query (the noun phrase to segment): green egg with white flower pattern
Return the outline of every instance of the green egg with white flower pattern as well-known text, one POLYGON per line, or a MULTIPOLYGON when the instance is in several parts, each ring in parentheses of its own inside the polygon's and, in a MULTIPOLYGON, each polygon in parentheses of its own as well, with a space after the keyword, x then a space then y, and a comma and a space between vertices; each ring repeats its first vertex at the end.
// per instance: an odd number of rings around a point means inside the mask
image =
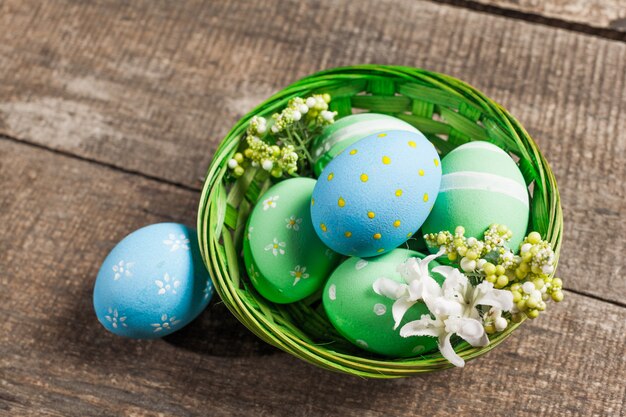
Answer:
MULTIPOLYGON (((414 357, 437 350, 437 338, 427 336, 401 337, 399 333, 402 326, 411 321, 420 319, 423 314, 429 314, 429 310, 422 301, 416 302, 406 313, 399 326, 394 330, 394 322, 392 308, 395 301, 374 292, 373 285, 376 280, 383 277, 402 283, 406 283, 397 271, 397 267, 411 257, 425 258, 423 254, 405 249, 396 249, 388 253, 377 257, 364 259, 352 256, 338 266, 327 281, 323 295, 323 305, 331 323, 347 340, 368 351, 390 357, 414 357)), ((433 278, 441 285, 443 278, 438 274, 432 274, 433 278)), ((429 270, 439 265, 436 261, 430 261, 429 270)))
POLYGON ((291 303, 302 299, 312 294, 321 288, 341 257, 323 244, 313 229, 310 214, 311 195, 316 181, 309 178, 294 178, 280 182, 269 189, 259 200, 249 217, 244 242, 244 260, 248 275, 256 290, 265 298, 275 303, 291 303))

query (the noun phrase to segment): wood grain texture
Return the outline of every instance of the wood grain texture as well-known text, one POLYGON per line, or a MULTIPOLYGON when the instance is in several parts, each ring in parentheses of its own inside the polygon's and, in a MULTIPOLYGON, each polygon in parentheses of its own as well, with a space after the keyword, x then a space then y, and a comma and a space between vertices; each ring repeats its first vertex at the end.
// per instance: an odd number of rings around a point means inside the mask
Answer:
POLYGON ((556 19, 568 22, 574 22, 598 28, 611 29, 622 32, 626 32, 626 3, 622 0, 470 0, 470 3, 475 3, 507 9, 556 19))
POLYGON ((194 217, 196 193, 6 140, 0 140, 0 223, 7 229, 0 243, 1 286, 0 303, 0 414, 14 416, 111 416, 198 416, 257 415, 288 416, 487 415, 518 416, 555 415, 563 416, 596 415, 618 416, 624 413, 626 366, 623 347, 626 342, 626 309, 569 292, 563 305, 554 306, 539 320, 528 323, 495 350, 461 369, 396 381, 371 381, 323 371, 264 345, 239 324, 220 303, 214 301, 200 318, 178 333, 158 341, 132 341, 104 332, 92 311, 91 294, 99 262, 123 235, 147 223, 167 220, 187 222, 194 217))
POLYGON ((565 240, 559 272, 571 290, 618 302, 626 291, 626 280, 617 278, 625 265, 620 256, 625 250, 626 216, 626 98, 626 44, 601 39, 457 8, 412 0, 389 1, 281 2, 276 0, 207 2, 98 1, 94 2, 4 0, 0 10, 0 60, 0 133, 197 189, 218 142, 238 118, 275 91, 305 75, 327 67, 360 63, 400 64, 418 66, 450 74, 470 82, 501 103, 522 121, 552 164, 560 187, 565 219, 565 240), (617 237, 607 244, 607 234, 617 237))

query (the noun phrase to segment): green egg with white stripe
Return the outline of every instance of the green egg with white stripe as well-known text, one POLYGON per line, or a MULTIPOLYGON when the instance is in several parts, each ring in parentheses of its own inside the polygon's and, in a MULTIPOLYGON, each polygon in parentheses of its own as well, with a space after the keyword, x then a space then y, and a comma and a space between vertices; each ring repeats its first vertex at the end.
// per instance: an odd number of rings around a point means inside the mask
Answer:
POLYGON ((384 131, 400 130, 418 133, 418 130, 408 123, 400 119, 388 115, 373 113, 361 113, 343 117, 325 128, 321 135, 315 140, 311 149, 311 155, 313 159, 313 166, 316 177, 320 175, 326 165, 342 151, 355 142, 367 136, 384 131))
POLYGON ((527 231, 529 216, 529 193, 523 177, 515 161, 504 151, 490 142, 476 141, 459 146, 442 159, 442 178, 439 193, 431 213, 422 226, 423 233, 435 233, 448 229, 452 234, 457 226, 464 226, 466 237, 482 238, 485 230, 493 223, 504 224, 514 233, 508 246, 516 253, 527 231))

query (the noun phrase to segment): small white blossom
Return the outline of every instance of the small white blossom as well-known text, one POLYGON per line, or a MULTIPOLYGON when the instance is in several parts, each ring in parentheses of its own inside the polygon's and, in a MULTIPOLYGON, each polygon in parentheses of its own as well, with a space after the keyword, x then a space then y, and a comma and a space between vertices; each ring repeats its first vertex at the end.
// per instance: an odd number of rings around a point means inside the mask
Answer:
POLYGON ((177 294, 176 290, 180 285, 180 281, 175 278, 171 278, 167 272, 164 275, 163 280, 155 280, 155 285, 159 288, 158 293, 160 295, 167 294, 165 293, 170 292, 173 294, 177 294))
POLYGON ((307 273, 306 272, 306 267, 303 267, 299 265, 297 265, 294 269, 293 271, 290 271, 290 275, 295 278, 293 285, 295 286, 301 279, 305 279, 309 278, 309 274, 307 273))
POLYGON ((321 114, 322 118, 326 121, 331 121, 334 119, 335 113, 330 111, 324 110, 326 111, 322 111, 321 114))
POLYGON ((501 332, 501 331, 505 330, 508 325, 507 321, 502 315, 502 309, 495 307, 491 307, 488 311, 483 318, 483 324, 486 326, 491 324, 497 332, 501 332))
POLYGON ((298 218, 297 219, 295 215, 293 215, 286 219, 285 220, 287 229, 291 229, 295 231, 299 231, 301 223, 302 223, 302 218, 298 218))
POLYGON ((277 238, 274 238, 272 243, 269 244, 264 247, 265 251, 269 251, 271 250, 273 255, 276 256, 279 255, 277 254, 284 255, 286 251, 282 248, 286 247, 286 243, 284 242, 279 242, 277 238))
POLYGON ((278 205, 276 203, 278 199, 279 201, 279 197, 277 194, 276 196, 272 196, 268 198, 263 201, 263 210, 266 211, 269 209, 274 208, 278 205))
POLYGON ((179 249, 189 250, 189 239, 183 234, 176 235, 172 233, 170 233, 167 239, 162 242, 166 245, 170 247, 170 252, 173 252, 179 249))
POLYGON ((475 260, 471 260, 465 257, 463 257, 460 262, 460 266, 463 271, 466 272, 471 272, 475 270, 477 265, 476 261, 475 260))
POLYGON ((131 268, 133 267, 134 263, 128 262, 124 262, 126 261, 122 260, 112 267, 112 269, 114 273, 114 280, 118 280, 123 276, 127 277, 131 277, 132 273, 131 268))
POLYGON ((127 318, 126 316, 123 316, 119 314, 117 309, 114 309, 110 307, 108 309, 108 315, 105 315, 106 320, 111 323, 111 326, 115 329, 116 329, 121 326, 122 327, 128 327, 126 323, 125 322, 127 318))
POLYGON ((168 314, 163 314, 161 317, 161 322, 159 323, 154 323, 150 325, 154 328, 154 333, 160 332, 164 330, 168 330, 172 329, 178 324, 182 321, 175 318, 177 317, 173 316, 168 318, 168 314))
POLYGON ((267 171, 271 171, 274 165, 272 161, 268 160, 263 160, 261 165, 263 169, 267 171))

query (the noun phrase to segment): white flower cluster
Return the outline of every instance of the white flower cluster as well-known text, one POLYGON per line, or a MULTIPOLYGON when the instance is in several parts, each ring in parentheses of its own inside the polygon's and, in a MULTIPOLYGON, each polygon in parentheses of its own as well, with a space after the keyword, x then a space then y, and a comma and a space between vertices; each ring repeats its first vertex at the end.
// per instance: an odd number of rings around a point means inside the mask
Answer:
POLYGON ((405 283, 386 278, 380 278, 374 282, 373 288, 376 293, 394 300, 392 312, 395 323, 394 330, 398 327, 408 309, 421 300, 425 303, 431 314, 423 314, 419 320, 408 322, 399 330, 402 337, 419 336, 430 336, 438 338, 438 347, 444 358, 456 366, 463 367, 465 362, 454 350, 451 344, 451 336, 456 334, 473 346, 485 346, 489 344, 487 333, 493 329, 499 331, 504 330, 508 324, 501 312, 513 309, 513 297, 510 291, 495 289, 492 283, 485 281, 474 287, 467 277, 457 269, 447 266, 434 267, 432 271, 446 277, 441 288, 429 272, 428 264, 434 259, 444 254, 445 250, 441 249, 437 254, 428 256, 423 259, 411 258, 397 268, 405 283), (485 306, 491 307, 486 314, 482 314, 485 306))
POLYGON ((306 166, 306 161, 312 161, 307 148, 310 141, 324 126, 334 123, 334 119, 338 112, 328 111, 328 105, 331 99, 328 94, 315 94, 305 99, 298 97, 289 100, 287 107, 280 112, 273 114, 270 120, 260 116, 251 117, 245 136, 247 147, 243 152, 237 152, 228 162, 228 166, 235 177, 243 176, 246 166, 259 167, 268 172, 274 177, 278 178, 286 174, 292 176, 296 175, 298 169, 306 166))
POLYGON ((272 116, 274 123, 271 128, 272 133, 277 134, 286 130, 295 122, 301 121, 304 117, 306 123, 311 122, 321 126, 332 124, 337 113, 328 110, 328 104, 332 98, 327 94, 318 94, 308 97, 306 100, 299 97, 290 100, 287 107, 281 112, 272 116))

